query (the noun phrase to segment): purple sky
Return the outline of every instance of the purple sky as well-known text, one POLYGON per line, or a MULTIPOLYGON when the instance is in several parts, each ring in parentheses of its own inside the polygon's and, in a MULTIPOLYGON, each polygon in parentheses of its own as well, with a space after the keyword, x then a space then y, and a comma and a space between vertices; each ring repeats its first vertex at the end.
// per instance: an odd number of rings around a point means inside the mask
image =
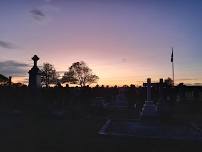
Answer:
POLYGON ((201 68, 202 62, 201 58, 202 54, 201 47, 202 49, 202 1, 198 0, 171 0, 167 1, 153 0, 69 0, 0 0, 0 54, 0 73, 5 75, 26 76, 32 62, 31 57, 36 53, 40 58, 40 65, 44 62, 49 62, 53 64, 58 71, 65 71, 74 62, 82 60, 86 62, 93 71, 100 77, 99 84, 119 85, 128 84, 140 84, 150 76, 155 82, 160 78, 172 77, 170 57, 171 53, 171 48, 174 47, 174 55, 176 83, 182 82, 195 84, 194 83, 202 83, 202 72, 201 68))

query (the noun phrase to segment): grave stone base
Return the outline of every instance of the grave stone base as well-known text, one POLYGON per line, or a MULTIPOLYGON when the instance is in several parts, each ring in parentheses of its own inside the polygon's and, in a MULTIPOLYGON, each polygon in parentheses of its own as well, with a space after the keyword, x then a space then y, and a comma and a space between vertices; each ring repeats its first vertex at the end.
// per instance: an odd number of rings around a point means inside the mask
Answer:
POLYGON ((180 124, 172 123, 174 124, 163 124, 155 122, 151 123, 152 122, 146 122, 139 120, 108 120, 99 132, 100 135, 119 136, 124 136, 147 139, 154 139, 177 140, 200 141, 201 143, 202 139, 202 134, 201 132, 190 125, 180 124))
POLYGON ((158 111, 157 106, 152 102, 154 101, 145 101, 145 105, 144 103, 142 110, 140 114, 140 119, 143 120, 149 120, 153 121, 158 118, 158 111))

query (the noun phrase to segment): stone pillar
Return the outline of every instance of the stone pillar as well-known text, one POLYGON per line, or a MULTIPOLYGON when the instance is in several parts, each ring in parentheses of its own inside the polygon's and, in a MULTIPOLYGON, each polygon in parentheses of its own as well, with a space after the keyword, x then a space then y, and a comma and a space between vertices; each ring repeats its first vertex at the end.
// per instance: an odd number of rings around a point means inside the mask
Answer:
POLYGON ((31 69, 30 71, 29 69, 29 87, 32 88, 41 88, 41 76, 42 72, 41 71, 37 66, 37 62, 39 59, 37 55, 33 55, 35 56, 31 59, 34 61, 34 65, 31 69))

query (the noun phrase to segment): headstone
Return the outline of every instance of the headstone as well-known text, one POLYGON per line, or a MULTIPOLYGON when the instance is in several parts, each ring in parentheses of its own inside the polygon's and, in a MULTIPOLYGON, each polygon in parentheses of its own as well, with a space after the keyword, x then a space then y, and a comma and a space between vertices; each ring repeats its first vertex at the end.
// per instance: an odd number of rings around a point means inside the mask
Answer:
POLYGON ((140 114, 140 118, 143 119, 147 119, 145 120, 156 118, 158 114, 158 110, 156 105, 155 105, 151 99, 151 78, 148 78, 147 81, 147 100, 146 100, 144 105, 143 106, 142 110, 140 114))
POLYGON ((34 61, 34 65, 28 73, 29 73, 29 87, 32 88, 41 88, 41 75, 42 73, 40 69, 38 68, 37 63, 37 62, 39 59, 37 55, 33 55, 35 56, 31 59, 34 61))

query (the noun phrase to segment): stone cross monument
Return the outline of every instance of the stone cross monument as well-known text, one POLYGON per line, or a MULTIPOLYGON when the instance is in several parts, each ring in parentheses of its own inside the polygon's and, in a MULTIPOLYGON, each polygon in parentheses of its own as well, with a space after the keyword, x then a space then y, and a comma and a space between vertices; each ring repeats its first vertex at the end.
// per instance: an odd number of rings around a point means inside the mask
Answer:
POLYGON ((38 68, 37 63, 37 62, 39 59, 37 55, 34 55, 32 59, 34 61, 34 65, 28 73, 29 73, 29 87, 32 88, 41 88, 41 75, 42 73, 40 69, 38 68))
POLYGON ((156 118, 158 115, 157 107, 153 102, 151 98, 151 78, 148 78, 147 81, 147 100, 146 100, 144 105, 143 106, 142 110, 140 114, 141 119, 145 119, 148 120, 152 118, 156 118))

